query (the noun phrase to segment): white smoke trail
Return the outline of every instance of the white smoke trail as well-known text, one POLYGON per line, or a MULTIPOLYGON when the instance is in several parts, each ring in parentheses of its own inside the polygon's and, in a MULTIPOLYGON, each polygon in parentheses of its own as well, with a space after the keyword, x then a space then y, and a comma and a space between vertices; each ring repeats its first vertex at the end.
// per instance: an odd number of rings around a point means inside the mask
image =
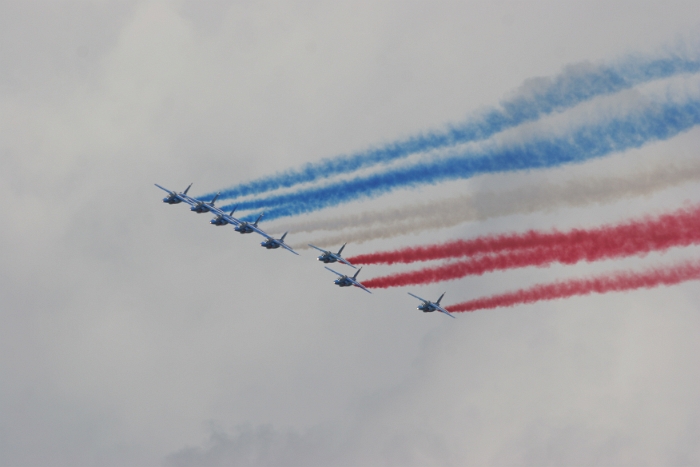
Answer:
MULTIPOLYGON (((395 237, 407 233, 415 233, 430 229, 452 227, 464 222, 482 220, 502 216, 552 210, 563 207, 575 207, 598 203, 606 203, 632 197, 649 195, 655 192, 685 183, 700 180, 700 158, 694 158, 682 164, 661 165, 648 170, 641 170, 622 176, 596 177, 581 178, 560 184, 542 183, 505 192, 483 192, 395 208, 303 222, 291 223, 276 227, 276 231, 311 232, 319 230, 338 231, 353 228, 357 229, 314 240, 319 246, 341 244, 347 242, 360 243, 372 240, 395 237)), ((309 248, 305 245, 294 245, 300 249, 309 248)))

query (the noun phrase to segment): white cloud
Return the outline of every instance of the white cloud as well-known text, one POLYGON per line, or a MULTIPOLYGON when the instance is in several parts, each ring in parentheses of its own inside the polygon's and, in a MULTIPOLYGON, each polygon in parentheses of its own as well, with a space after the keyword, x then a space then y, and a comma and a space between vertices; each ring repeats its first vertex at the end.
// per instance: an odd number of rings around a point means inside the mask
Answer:
MULTIPOLYGON (((313 258, 260 249, 255 239, 211 226, 181 206, 164 206, 154 182, 180 190, 194 180, 194 195, 319 158, 352 151, 451 122, 495 102, 530 77, 556 74, 566 63, 606 60, 630 51, 650 52, 691 34, 700 21, 693 3, 477 4, 450 3, 236 4, 193 14, 194 2, 32 2, 31 7, 7 2, 0 6, 0 190, 3 227, 0 231, 0 375, 0 465, 155 465, 159 463, 269 462, 286 455, 310 465, 444 465, 565 462, 677 464, 698 463, 697 350, 694 337, 698 297, 693 284, 635 294, 615 294, 471 315, 448 321, 419 313, 403 290, 370 295, 334 288, 331 277, 313 258), (223 428, 199 449, 203 423, 215 419, 223 428)), ((560 225, 618 218, 623 214, 675 205, 687 197, 683 190, 601 211, 578 210, 524 218, 513 216, 466 227, 460 233, 560 225)), ((451 301, 519 286, 532 280, 532 271, 426 287, 420 294, 436 295, 446 288, 451 301)), ((555 269, 537 278, 552 279, 555 269)))

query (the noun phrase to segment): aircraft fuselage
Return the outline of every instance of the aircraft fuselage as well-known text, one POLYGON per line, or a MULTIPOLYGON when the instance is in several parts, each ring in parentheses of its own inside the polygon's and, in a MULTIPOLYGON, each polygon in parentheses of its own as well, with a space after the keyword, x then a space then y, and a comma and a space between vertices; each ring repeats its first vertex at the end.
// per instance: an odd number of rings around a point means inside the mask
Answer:
POLYGON ((345 277, 337 279, 333 282, 337 285, 341 287, 346 287, 354 285, 354 284, 345 277))
POLYGON ((235 231, 236 231, 242 234, 248 234, 254 232, 254 231, 248 224, 244 223, 240 225, 235 227, 235 231))
POLYGON ((182 202, 183 201, 179 198, 173 195, 163 198, 163 202, 169 204, 178 204, 182 202))
POLYGON ((220 226, 227 225, 228 223, 228 221, 222 217, 218 216, 217 217, 211 220, 210 223, 211 224, 216 226, 220 226))
POLYGON ((281 246, 277 243, 270 240, 265 240, 267 241, 261 242, 261 246, 265 247, 267 249, 276 249, 280 247, 281 246))
POLYGON ((210 211, 209 207, 205 204, 198 204, 200 205, 192 206, 190 210, 199 214, 204 213, 206 213, 210 211))
POLYGON ((434 312, 435 310, 435 308, 428 304, 422 304, 417 307, 418 310, 425 312, 434 312))
POLYGON ((334 263, 337 262, 337 259, 331 255, 325 254, 318 257, 317 260, 322 262, 326 264, 330 263, 334 263))

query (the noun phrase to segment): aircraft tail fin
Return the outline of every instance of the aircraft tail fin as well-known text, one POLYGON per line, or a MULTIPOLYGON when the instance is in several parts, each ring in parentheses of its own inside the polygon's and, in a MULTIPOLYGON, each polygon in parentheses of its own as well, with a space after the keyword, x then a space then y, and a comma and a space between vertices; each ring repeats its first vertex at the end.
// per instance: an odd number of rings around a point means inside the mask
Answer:
POLYGON ((261 213, 257 219, 254 223, 253 225, 256 227, 258 226, 258 222, 260 221, 264 214, 265 213, 261 213))
POLYGON ((440 305, 440 302, 444 296, 446 292, 444 292, 439 298, 436 303, 438 305, 440 305))
POLYGON ((339 250, 337 254, 339 256, 340 256, 343 250, 347 243, 345 243, 339 250))
POLYGON ((285 238, 288 232, 285 232, 281 237, 279 240, 281 241, 279 242, 284 242, 284 238, 285 238))
POLYGON ((230 213, 229 216, 232 216, 235 211, 237 207, 238 206, 235 206, 230 213))
POLYGON ((212 206, 214 206, 215 201, 217 200, 220 194, 220 192, 218 192, 214 197, 208 204, 212 206))
POLYGON ((189 183, 191 184, 184 190, 183 195, 186 195, 191 187, 193 183, 189 183))
POLYGON ((354 274, 353 279, 356 279, 359 273, 362 269, 362 267, 360 267, 360 269, 354 274))

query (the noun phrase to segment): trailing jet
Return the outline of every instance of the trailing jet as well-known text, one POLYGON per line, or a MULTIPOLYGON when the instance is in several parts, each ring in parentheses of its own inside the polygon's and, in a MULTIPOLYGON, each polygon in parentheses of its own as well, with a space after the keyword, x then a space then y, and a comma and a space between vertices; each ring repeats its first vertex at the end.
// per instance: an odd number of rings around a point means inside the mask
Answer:
POLYGON ((187 194, 188 190, 192 187, 192 182, 183 192, 179 193, 169 190, 157 184, 154 185, 170 194, 167 197, 163 199, 163 202, 169 204, 178 204, 184 201, 189 204, 191 199, 187 194))
POLYGON ((280 239, 275 239, 269 235, 265 241, 261 242, 261 246, 265 247, 267 249, 276 249, 280 247, 284 248, 293 253, 297 255, 299 254, 293 250, 293 249, 284 243, 284 239, 288 232, 285 232, 280 239))
POLYGON ((218 197, 220 193, 217 193, 214 197, 210 202, 206 202, 191 198, 189 199, 192 201, 190 210, 199 214, 202 213, 206 213, 212 211, 212 208, 214 208, 214 204, 218 197))
POLYGON ((233 214, 237 208, 233 207, 235 208, 229 213, 231 214, 227 214, 217 208, 211 211, 218 215, 210 221, 210 224, 217 226, 221 226, 229 224, 237 225, 241 224, 241 221, 233 217, 233 214))
POLYGON ((362 268, 357 271, 354 276, 350 277, 346 275, 341 274, 325 266, 325 268, 341 277, 333 282, 340 287, 347 287, 353 285, 362 289, 371 294, 371 291, 364 286, 358 281, 356 279, 358 275, 362 268))
POLYGON ((339 250, 337 254, 330 251, 324 250, 309 243, 309 246, 324 253, 316 259, 326 264, 331 263, 340 262, 349 266, 356 268, 356 267, 346 260, 341 257, 341 253, 346 245, 345 243, 339 250))
POLYGON ((440 300, 444 297, 445 293, 443 293, 437 301, 433 302, 429 301, 408 292, 408 294, 424 302, 416 308, 424 312, 428 312, 439 311, 453 318, 456 318, 450 312, 440 306, 440 300))
POLYGON ((269 239, 269 235, 257 227, 260 220, 263 216, 263 214, 261 214, 254 223, 250 223, 246 221, 241 221, 235 228, 236 231, 242 234, 247 234, 255 232, 260 234, 269 239))

